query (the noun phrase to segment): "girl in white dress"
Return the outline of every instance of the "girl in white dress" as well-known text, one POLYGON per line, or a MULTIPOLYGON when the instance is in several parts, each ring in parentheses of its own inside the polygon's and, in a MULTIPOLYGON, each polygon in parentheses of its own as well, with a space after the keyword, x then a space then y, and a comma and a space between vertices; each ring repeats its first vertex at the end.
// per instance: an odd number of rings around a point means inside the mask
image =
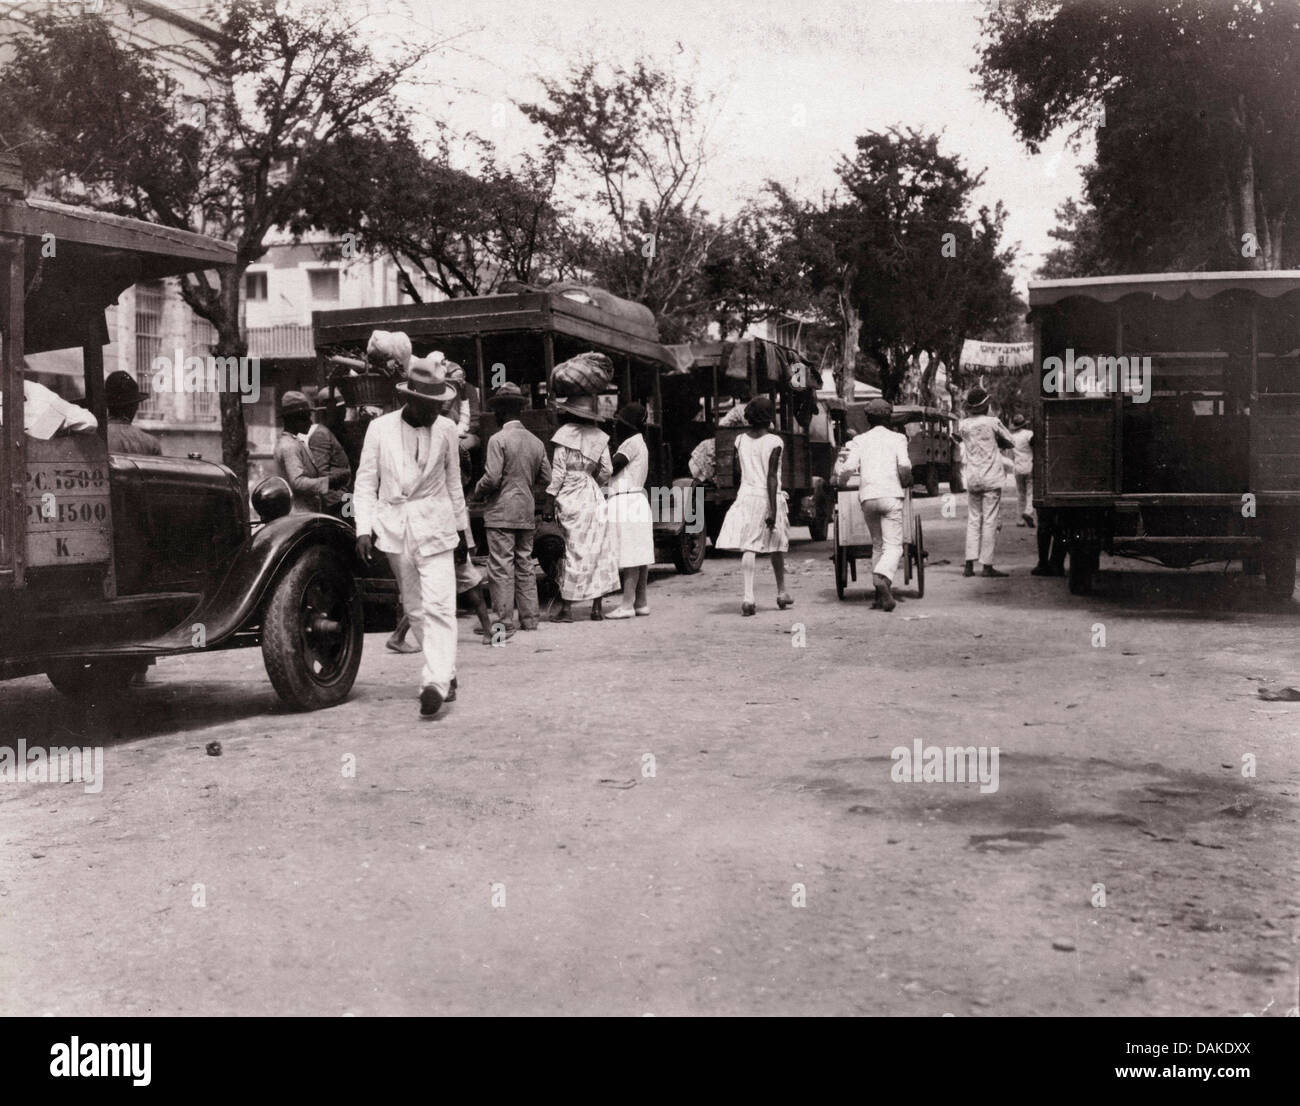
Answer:
POLYGON ((612 543, 617 550, 622 586, 622 604, 604 617, 614 620, 649 614, 647 599, 648 568, 654 561, 653 520, 645 488, 649 465, 649 452, 643 434, 647 419, 645 407, 638 403, 630 403, 618 412, 616 424, 621 439, 612 459, 613 474, 607 487, 607 502, 612 543))
POLYGON ((735 459, 741 477, 737 497, 727 512, 716 544, 718 548, 741 551, 744 592, 741 614, 752 617, 756 610, 754 587, 757 553, 770 554, 777 590, 777 605, 782 610, 794 604, 785 587, 784 557, 789 545, 788 507, 780 476, 782 438, 770 432, 773 413, 771 401, 765 396, 759 396, 749 402, 744 410, 749 429, 735 439, 735 459))

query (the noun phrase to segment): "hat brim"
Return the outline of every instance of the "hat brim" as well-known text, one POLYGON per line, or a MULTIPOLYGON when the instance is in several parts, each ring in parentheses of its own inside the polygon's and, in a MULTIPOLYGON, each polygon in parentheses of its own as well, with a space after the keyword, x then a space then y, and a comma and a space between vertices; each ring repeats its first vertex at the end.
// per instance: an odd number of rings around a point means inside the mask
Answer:
POLYGON ((458 393, 454 385, 447 383, 441 392, 434 394, 423 393, 412 389, 404 383, 398 383, 395 387, 396 394, 406 399, 427 402, 447 402, 458 397, 458 393))

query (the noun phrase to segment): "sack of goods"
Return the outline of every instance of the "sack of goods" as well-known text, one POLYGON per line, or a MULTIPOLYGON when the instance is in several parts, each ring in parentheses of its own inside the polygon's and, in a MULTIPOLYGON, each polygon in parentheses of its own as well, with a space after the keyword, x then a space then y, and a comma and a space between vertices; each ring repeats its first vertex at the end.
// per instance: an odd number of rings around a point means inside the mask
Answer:
POLYGON ((371 334, 367 348, 367 359, 373 366, 401 375, 406 375, 412 356, 412 345, 408 336, 403 332, 391 332, 376 330, 371 334))
POLYGON ((612 385, 614 368, 609 356, 594 351, 580 354, 556 366, 552 372, 550 386, 553 393, 558 396, 599 395, 612 385))

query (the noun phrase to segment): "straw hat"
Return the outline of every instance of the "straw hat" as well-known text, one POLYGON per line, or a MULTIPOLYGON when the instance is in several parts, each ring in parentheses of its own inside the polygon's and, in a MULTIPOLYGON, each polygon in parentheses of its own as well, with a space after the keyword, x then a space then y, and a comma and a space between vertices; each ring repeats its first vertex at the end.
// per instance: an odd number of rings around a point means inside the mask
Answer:
POLYGON ((397 384, 395 390, 398 395, 407 400, 430 402, 448 402, 456 398, 458 393, 454 384, 447 380, 438 367, 427 358, 413 358, 405 379, 397 384))

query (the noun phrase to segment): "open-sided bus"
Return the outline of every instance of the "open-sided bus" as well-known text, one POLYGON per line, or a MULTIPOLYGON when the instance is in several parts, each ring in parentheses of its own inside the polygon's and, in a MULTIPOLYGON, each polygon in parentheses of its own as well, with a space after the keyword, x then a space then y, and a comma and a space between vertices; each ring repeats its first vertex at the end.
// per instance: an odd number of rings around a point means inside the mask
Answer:
POLYGON ((45 673, 59 690, 90 703, 126 691, 130 678, 162 655, 260 644, 271 683, 285 700, 301 709, 331 705, 349 693, 360 661, 363 629, 353 537, 345 524, 322 515, 277 516, 252 527, 246 490, 227 467, 195 459, 109 454, 102 349, 109 340, 104 313, 124 289, 139 281, 220 268, 234 261, 234 247, 196 234, 8 193, 0 193, 0 549, 0 679, 45 673), (85 405, 98 421, 95 429, 68 433, 82 419, 34 417, 58 405, 24 377, 25 356, 58 349, 80 358, 85 405))
POLYGON ((758 395, 769 395, 775 410, 774 432, 782 438, 782 486, 788 495, 790 524, 807 526, 814 541, 825 541, 835 499, 828 483, 837 450, 837 424, 816 394, 821 378, 796 350, 764 339, 750 338, 734 342, 712 341, 672 347, 679 364, 690 373, 675 377, 673 394, 678 410, 666 423, 677 444, 676 455, 686 455, 705 438, 714 440, 714 479, 705 483, 705 515, 710 538, 716 540, 727 510, 736 497, 738 486, 734 468, 735 440, 745 427, 719 425, 724 410, 758 395))
MULTIPOLYGON (((673 563, 683 573, 699 572, 706 546, 702 518, 696 518, 689 497, 690 477, 674 480, 674 473, 685 468, 685 458, 674 457, 673 445, 664 432, 665 390, 675 387, 667 378, 681 374, 670 352, 661 343, 650 311, 600 292, 599 301, 586 291, 545 289, 406 305, 313 313, 313 329, 322 386, 340 375, 339 364, 362 362, 369 335, 376 330, 406 332, 418 357, 437 350, 463 367, 483 400, 477 433, 483 445, 498 427, 485 399, 506 380, 518 385, 530 400, 519 419, 548 445, 558 423, 548 386, 553 366, 579 353, 592 350, 608 354, 616 368, 610 392, 599 398, 601 411, 611 420, 619 406, 634 400, 647 406, 646 438, 651 457, 647 485, 655 511, 654 531, 657 561, 673 563)), ((534 551, 544 573, 555 578, 564 543, 556 524, 539 522, 534 551)), ((472 459, 471 477, 477 481, 482 464, 482 449, 472 459)), ((481 528, 481 509, 470 509, 476 532, 481 528)))
POLYGON ((1034 423, 1035 499, 1068 544, 1071 591, 1087 592, 1102 552, 1144 558, 1174 567, 1240 559, 1248 573, 1263 572, 1268 590, 1290 598, 1295 584, 1297 536, 1300 531, 1300 271, 1140 275, 1031 282, 1029 291, 1039 385, 1034 423))

